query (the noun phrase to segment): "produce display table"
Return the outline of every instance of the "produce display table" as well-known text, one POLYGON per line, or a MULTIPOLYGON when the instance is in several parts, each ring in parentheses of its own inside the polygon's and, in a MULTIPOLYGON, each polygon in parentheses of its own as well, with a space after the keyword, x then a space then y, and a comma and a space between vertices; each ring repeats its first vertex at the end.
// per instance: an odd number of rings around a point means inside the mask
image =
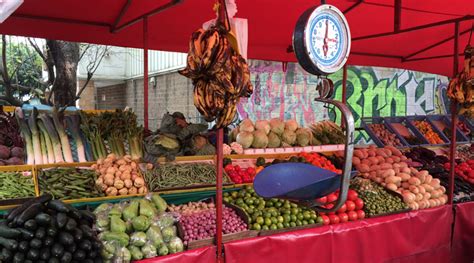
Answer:
POLYGON ((336 225, 332 225, 262 237, 236 241, 225 244, 225 259, 227 263, 236 262, 252 262, 258 259, 259 262, 338 262, 450 262, 450 244, 452 217, 452 206, 447 205, 430 209, 399 214, 336 225))
POLYGON ((460 263, 467 262, 472 263, 474 260, 474 202, 470 202, 466 203, 456 204, 455 222, 453 238, 453 254, 454 262, 458 262, 460 263))
POLYGON ((204 262, 215 262, 216 255, 216 251, 215 247, 204 247, 196 249, 190 250, 179 253, 166 256, 157 257, 138 261, 135 262, 144 263, 152 263, 156 262, 165 263, 190 263, 197 262, 195 263, 204 262))

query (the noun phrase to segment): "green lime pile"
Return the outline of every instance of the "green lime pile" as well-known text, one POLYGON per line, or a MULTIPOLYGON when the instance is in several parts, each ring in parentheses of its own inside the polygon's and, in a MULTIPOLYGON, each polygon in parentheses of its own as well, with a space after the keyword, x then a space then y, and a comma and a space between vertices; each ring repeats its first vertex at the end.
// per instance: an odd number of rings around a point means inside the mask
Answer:
POLYGON ((250 216, 250 228, 253 230, 273 230, 293 227, 311 224, 320 223, 317 219, 317 215, 315 211, 298 205, 287 200, 278 199, 274 198, 270 199, 265 199, 257 195, 252 187, 253 186, 246 186, 238 191, 228 192, 224 193, 224 201, 235 205, 243 209, 250 216))

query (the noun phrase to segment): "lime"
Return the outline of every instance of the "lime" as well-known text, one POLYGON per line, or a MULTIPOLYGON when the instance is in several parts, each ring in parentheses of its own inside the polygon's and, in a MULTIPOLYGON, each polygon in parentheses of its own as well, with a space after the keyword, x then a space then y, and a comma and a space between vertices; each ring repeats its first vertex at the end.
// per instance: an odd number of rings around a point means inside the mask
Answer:
POLYGON ((282 203, 280 202, 276 202, 275 204, 275 208, 276 207, 278 208, 282 206, 282 203))
POLYGON ((317 219, 317 215, 315 212, 311 214, 311 219, 316 220, 317 219))
POLYGON ((304 225, 308 225, 308 221, 307 220, 303 220, 302 223, 304 225))
POLYGON ((267 225, 263 225, 262 228, 262 230, 269 230, 269 227, 267 225))
POLYGON ((285 202, 283 205, 283 208, 290 209, 291 207, 290 203, 288 202, 289 203, 285 202))
POLYGON ((290 227, 290 223, 288 222, 284 222, 283 224, 284 228, 289 228, 290 227))
POLYGON ((246 191, 245 190, 241 190, 238 195, 238 196, 242 198, 246 196, 246 191))
POLYGON ((283 223, 284 222, 284 218, 282 216, 278 216, 277 218, 278 222, 283 223))
POLYGON ((228 197, 224 197, 223 200, 225 202, 230 202, 230 198, 228 197))
POLYGON ((278 202, 278 199, 276 198, 272 198, 270 199, 273 203, 278 202))
POLYGON ((296 222, 296 226, 301 226, 302 225, 302 221, 298 220, 296 222))
POLYGON ((254 198, 254 205, 258 206, 260 204, 260 200, 256 198, 255 200, 254 198))
POLYGON ((298 206, 298 205, 294 203, 290 203, 291 207, 293 208, 297 208, 298 206))
POLYGON ((254 213, 254 209, 250 207, 247 209, 247 213, 249 214, 253 214, 254 213))
POLYGON ((262 210, 265 209, 265 205, 260 203, 257 208, 258 210, 262 210))
POLYGON ((245 198, 249 198, 248 199, 252 198, 252 195, 250 193, 246 193, 245 196, 245 198))
POLYGON ((245 200, 245 203, 249 205, 250 205, 254 204, 254 200, 250 197, 249 198, 245 200))
POLYGON ((279 229, 283 229, 284 227, 285 226, 281 223, 277 223, 277 228, 279 229))
POLYGON ((296 215, 298 220, 302 221, 304 218, 303 214, 301 213, 300 213, 296 215))
POLYGON ((269 226, 272 225, 272 220, 269 218, 265 218, 264 222, 265 220, 265 225, 269 226))
POLYGON ((290 227, 296 227, 296 223, 294 222, 290 222, 290 227))
POLYGON ((315 220, 311 219, 309 219, 308 222, 310 224, 315 224, 315 220))
POLYGON ((271 213, 266 212, 264 215, 265 218, 270 218, 272 216, 271 213))
POLYGON ((261 225, 257 223, 254 223, 252 227, 253 230, 261 230, 261 225))
POLYGON ((268 207, 273 207, 273 202, 271 200, 267 200, 269 201, 266 201, 265 206, 268 207))
POLYGON ((303 212, 304 219, 306 220, 311 219, 311 215, 309 211, 304 211, 306 212, 303 212))
POLYGON ((259 216, 258 216, 255 221, 257 221, 255 222, 261 225, 265 223, 263 222, 265 222, 263 217, 259 216))
POLYGON ((318 218, 317 216, 316 223, 321 224, 323 224, 324 221, 322 217, 320 215, 318 218))
POLYGON ((237 204, 239 205, 244 204, 244 200, 241 198, 237 198, 236 201, 237 204))
POLYGON ((283 214, 291 214, 291 210, 289 207, 288 209, 284 209, 283 212, 283 214))
POLYGON ((255 210, 254 213, 254 215, 258 216, 262 216, 263 214, 261 210, 255 210))
POLYGON ((291 214, 294 215, 298 214, 299 210, 298 208, 292 208, 291 210, 291 214))
POLYGON ((291 222, 296 222, 297 220, 297 216, 295 215, 291 215, 291 222))
POLYGON ((235 192, 235 191, 231 193, 231 195, 233 199, 237 199, 238 195, 238 192, 235 192))
POLYGON ((272 217, 271 220, 273 224, 277 224, 278 222, 278 221, 276 217, 272 217))
POLYGON ((224 192, 223 195, 224 197, 228 197, 231 195, 227 192, 224 192))
POLYGON ((271 211, 272 216, 275 217, 279 216, 279 212, 276 210, 272 210, 274 211, 271 211))
POLYGON ((274 224, 273 223, 270 227, 271 230, 276 230, 277 228, 278 227, 274 224))
POLYGON ((283 217, 283 222, 290 222, 291 220, 291 216, 287 214, 284 214, 283 217))

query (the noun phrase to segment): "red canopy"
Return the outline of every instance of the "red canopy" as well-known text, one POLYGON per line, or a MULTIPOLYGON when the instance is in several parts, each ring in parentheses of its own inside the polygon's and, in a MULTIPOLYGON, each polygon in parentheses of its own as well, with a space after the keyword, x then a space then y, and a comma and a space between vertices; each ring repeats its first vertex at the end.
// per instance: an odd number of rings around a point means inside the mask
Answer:
MULTIPOLYGON (((0 33, 131 47, 143 48, 143 16, 149 16, 149 49, 187 52, 189 35, 206 21, 215 17, 212 7, 215 0, 147 0, 83 0, 79 1, 47 0, 38 1, 28 0, 15 13, 0 26, 0 33)), ((455 22, 459 21, 459 53, 461 53, 469 38, 469 30, 474 20, 474 7, 473 0, 432 0, 428 1, 406 0, 328 0, 328 4, 333 4, 346 13, 353 37, 352 53, 349 60, 350 64, 404 68, 452 76, 453 66, 454 34, 455 22)), ((237 0, 238 11, 237 17, 247 18, 249 23, 249 58, 279 61, 295 61, 295 55, 286 51, 291 44, 293 29, 297 19, 306 9, 318 3, 313 0, 267 0, 251 1, 237 0)))

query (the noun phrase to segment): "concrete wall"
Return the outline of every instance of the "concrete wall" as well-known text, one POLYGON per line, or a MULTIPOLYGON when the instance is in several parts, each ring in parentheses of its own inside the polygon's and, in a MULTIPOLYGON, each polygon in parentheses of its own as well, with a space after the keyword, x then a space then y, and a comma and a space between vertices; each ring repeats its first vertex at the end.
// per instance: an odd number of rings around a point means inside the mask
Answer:
POLYGON ((125 83, 121 84, 117 84, 111 86, 97 87, 96 96, 97 104, 96 109, 100 110, 104 110, 123 109, 127 106, 126 87, 125 83))
MULTIPOLYGON (((84 110, 91 110, 95 109, 96 103, 95 92, 95 88, 94 81, 92 80, 91 79, 82 93, 80 98, 78 101, 78 107, 84 110)), ((78 88, 84 87, 83 86, 85 82, 84 80, 79 80, 78 83, 78 88)))

